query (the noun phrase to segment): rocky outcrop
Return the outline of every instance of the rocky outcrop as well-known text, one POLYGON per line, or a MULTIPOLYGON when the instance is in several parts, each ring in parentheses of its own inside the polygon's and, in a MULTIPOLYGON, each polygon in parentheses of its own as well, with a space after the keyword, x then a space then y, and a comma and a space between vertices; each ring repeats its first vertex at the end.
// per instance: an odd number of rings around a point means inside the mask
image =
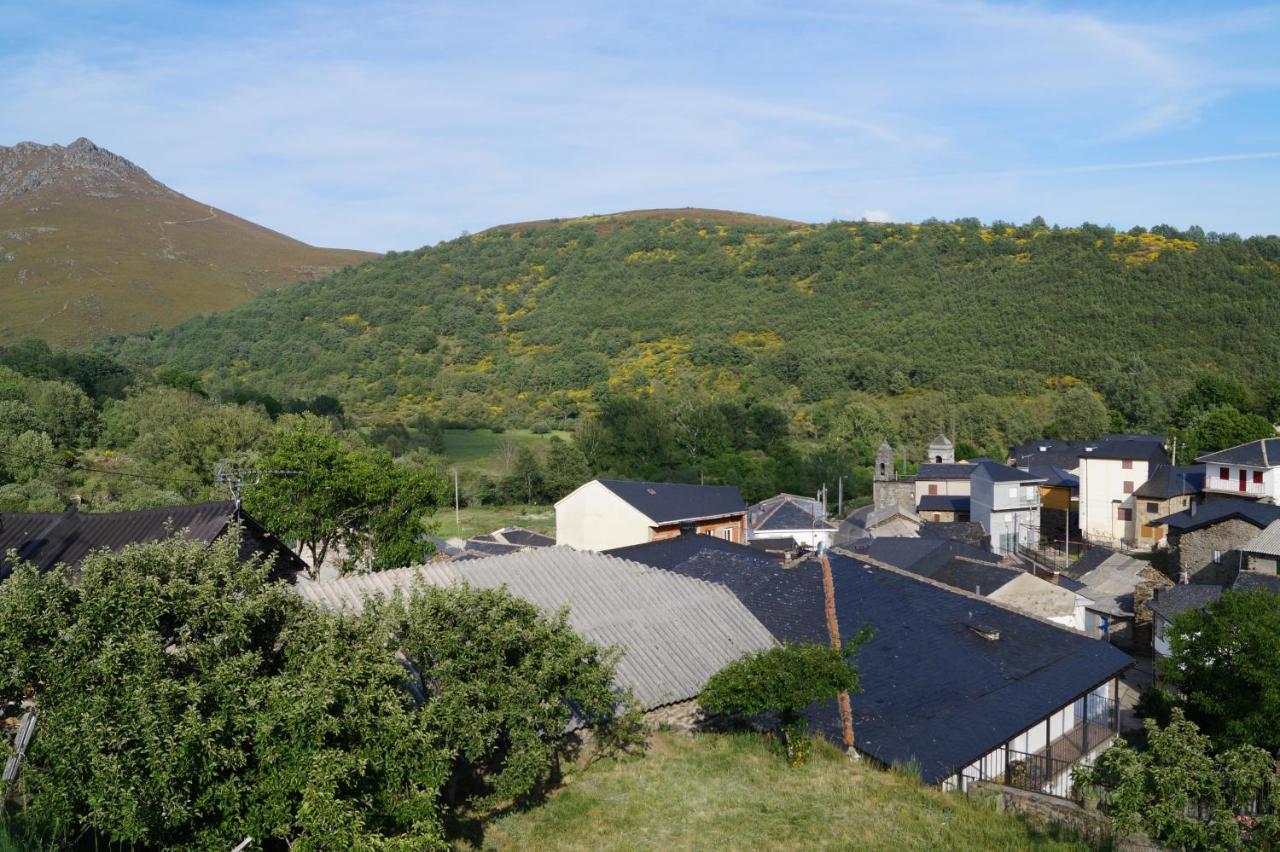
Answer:
POLYGON ((48 187, 64 188, 79 194, 102 197, 177 195, 130 161, 81 137, 67 146, 21 142, 11 147, 0 146, 0 204, 22 199, 48 187))

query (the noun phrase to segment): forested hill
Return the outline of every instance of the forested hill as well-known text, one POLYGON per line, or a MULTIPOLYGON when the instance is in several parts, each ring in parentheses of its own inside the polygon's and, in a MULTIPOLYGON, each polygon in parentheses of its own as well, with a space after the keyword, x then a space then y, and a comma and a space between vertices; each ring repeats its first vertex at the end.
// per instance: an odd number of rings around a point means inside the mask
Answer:
POLYGON ((837 222, 821 225, 719 223, 693 215, 668 218, 599 217, 492 231, 385 258, 317 280, 293 285, 213 316, 198 318, 158 334, 111 341, 110 348, 127 356, 201 372, 210 389, 244 385, 279 396, 337 395, 352 412, 378 418, 420 412, 454 420, 512 424, 563 423, 613 391, 657 388, 662 392, 767 399, 793 406, 859 390, 884 398, 932 388, 960 401, 981 394, 1028 396, 1082 377, 1131 422, 1147 419, 1125 408, 1165 405, 1205 372, 1229 374, 1258 390, 1280 378, 1280 240, 1167 229, 1125 232, 1089 225, 1066 229, 962 221, 914 225, 837 222))

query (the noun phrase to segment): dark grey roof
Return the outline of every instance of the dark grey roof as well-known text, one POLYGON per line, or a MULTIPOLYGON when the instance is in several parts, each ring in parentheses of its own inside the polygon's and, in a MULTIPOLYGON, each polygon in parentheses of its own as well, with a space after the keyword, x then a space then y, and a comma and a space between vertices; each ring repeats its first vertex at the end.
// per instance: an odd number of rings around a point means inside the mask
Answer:
POLYGON ((1157 519, 1153 523, 1169 525, 1171 531, 1186 532, 1209 526, 1233 518, 1244 520, 1260 528, 1264 528, 1273 521, 1280 519, 1280 506, 1233 498, 1217 498, 1190 509, 1157 519))
POLYGON ((1079 487, 1079 477, 1068 470, 1057 466, 1032 463, 1024 466, 1033 474, 1043 479, 1045 485, 1052 487, 1074 489, 1079 487))
POLYGON ((724 587, 606 555, 564 547, 526 549, 509 555, 482 559, 436 561, 426 565, 357 575, 321 582, 300 581, 296 589, 304 599, 332 609, 360 611, 367 596, 407 591, 417 579, 439 587, 461 582, 484 588, 505 587, 550 613, 568 607, 568 624, 588 639, 606 646, 620 646, 625 653, 615 668, 618 686, 631 689, 644 710, 696 697, 709 677, 745 653, 774 646, 774 638, 748 608, 724 587))
POLYGON ((688 534, 666 539, 604 551, 609 555, 631 560, 655 567, 670 568, 708 552, 720 554, 720 558, 727 560, 742 559, 752 564, 766 563, 772 565, 781 564, 781 560, 775 555, 767 553, 756 547, 727 541, 714 536, 688 534))
POLYGON ((989 548, 990 541, 989 536, 979 522, 973 521, 949 522, 926 521, 919 527, 918 534, 919 538, 942 538, 960 541, 985 551, 989 548))
POLYGON ((1265 591, 1276 593, 1280 593, 1280 576, 1264 574, 1252 571, 1240 571, 1231 586, 1232 592, 1265 591))
POLYGON ((1100 442, 1120 441, 1143 442, 1155 443, 1164 446, 1167 440, 1166 435, 1146 433, 1123 433, 1119 434, 1109 433, 1104 433, 1100 442))
MULTIPOLYGON (((937 783, 1125 669, 1132 661, 1114 646, 895 570, 872 566, 841 554, 831 555, 838 618, 842 635, 848 637, 869 624, 874 636, 857 656, 863 691, 851 697, 858 749, 887 765, 917 760, 925 783, 937 783), (993 626, 1000 634, 994 642, 980 637, 968 626, 976 623, 993 626)), ((778 639, 800 642, 827 642, 821 574, 817 560, 809 558, 790 570, 759 562, 727 560, 710 551, 669 570, 727 585, 778 639)), ((834 701, 810 707, 809 720, 816 730, 839 742, 840 722, 834 701)))
POLYGON ((988 562, 978 561, 962 557, 953 557, 940 568, 933 572, 930 579, 954 588, 984 596, 992 594, 1023 574, 1020 570, 988 562))
MULTIPOLYGON (((235 504, 229 500, 137 511, 90 513, 73 510, 62 513, 0 513, 0 580, 11 571, 4 554, 9 550, 16 550, 19 559, 31 563, 41 570, 47 570, 57 564, 76 566, 94 550, 122 550, 126 545, 156 542, 165 539, 172 532, 183 532, 189 540, 210 543, 223 534, 234 521, 235 504)), ((304 567, 298 557, 243 512, 241 517, 245 532, 241 556, 262 552, 276 555, 276 571, 296 571, 304 567)))
POLYGON ((1010 448, 1010 457, 1016 466, 1034 468, 1038 466, 1048 466, 1071 470, 1078 466, 1079 458, 1087 448, 1098 446, 1098 441, 1072 441, 1056 439, 1042 439, 1029 441, 1010 448))
POLYGON ((746 506, 738 489, 732 486, 719 486, 598 479, 602 485, 656 523, 663 524, 744 513, 746 506))
POLYGON ((747 542, 747 546, 753 549, 772 554, 795 554, 807 548, 791 536, 774 538, 752 539, 747 542))
POLYGON ((546 547, 555 546, 555 538, 521 527, 505 527, 495 531, 492 535, 495 540, 499 540, 505 543, 518 545, 524 547, 546 547))
POLYGON ((1197 457, 1198 462, 1213 464, 1234 464, 1255 467, 1267 467, 1280 466, 1280 438, 1269 438, 1254 441, 1241 445, 1197 457))
POLYGON ((782 500, 763 519, 752 527, 757 530, 773 531, 807 530, 811 529, 822 530, 835 530, 835 526, 827 522, 820 517, 816 517, 802 506, 790 500, 782 500))
POLYGON ((1152 464, 1160 464, 1167 463, 1168 457, 1163 445, 1149 440, 1139 440, 1127 439, 1123 436, 1116 436, 1115 439, 1101 442, 1093 449, 1082 453, 1082 458, 1099 458, 1117 460, 1147 461, 1152 464))
POLYGON ((466 541, 464 552, 472 554, 489 555, 501 555, 522 550, 521 546, 513 544, 507 544, 476 537, 466 541))
POLYGON ((1181 584, 1158 592, 1149 605, 1150 611, 1170 621, 1177 615, 1190 610, 1202 609, 1220 598, 1224 590, 1224 586, 1197 584, 1181 584))
POLYGON ((1103 562, 1115 555, 1116 552, 1102 545, 1092 545, 1090 549, 1068 564, 1062 569, 1061 573, 1072 578, 1079 578, 1099 567, 1103 562))
POLYGON ((916 511, 940 511, 966 513, 970 513, 970 497, 966 495, 932 495, 926 494, 921 497, 916 511))
POLYGON ((974 471, 976 465, 969 463, 959 462, 957 463, 923 463, 919 465, 916 480, 968 480, 974 471))
POLYGON ((1005 465, 988 458, 974 459, 977 469, 974 473, 974 477, 983 474, 994 482, 1040 482, 1043 478, 1024 470, 1005 465))
POLYGON ((1203 491, 1205 475, 1203 466, 1174 466, 1162 464, 1157 466, 1146 481, 1134 491, 1134 496, 1142 499, 1163 500, 1178 496, 1199 494, 1203 491))

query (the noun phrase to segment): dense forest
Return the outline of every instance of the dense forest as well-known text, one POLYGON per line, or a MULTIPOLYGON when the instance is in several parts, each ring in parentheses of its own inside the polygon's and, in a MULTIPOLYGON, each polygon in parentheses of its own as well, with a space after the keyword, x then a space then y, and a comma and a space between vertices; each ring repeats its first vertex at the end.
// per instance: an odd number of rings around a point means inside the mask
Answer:
MULTIPOLYGON (((464 237, 270 293, 237 308, 157 333, 107 342, 108 350, 134 360, 198 372, 211 390, 248 388, 278 396, 332 394, 362 420, 400 420, 417 413, 461 423, 569 428, 611 394, 651 393, 771 402, 804 419, 815 404, 856 392, 897 404, 931 393, 953 402, 982 396, 1029 398, 1083 379, 1130 428, 1162 429, 1176 400, 1202 373, 1228 375, 1265 395, 1280 376, 1280 237, 1248 238, 1163 227, 1125 232, 1090 225, 1068 228, 963 221, 914 225, 836 222, 826 225, 722 225, 694 219, 622 219, 598 218, 464 237)), ((950 424, 954 412, 938 410, 932 430, 950 424)))

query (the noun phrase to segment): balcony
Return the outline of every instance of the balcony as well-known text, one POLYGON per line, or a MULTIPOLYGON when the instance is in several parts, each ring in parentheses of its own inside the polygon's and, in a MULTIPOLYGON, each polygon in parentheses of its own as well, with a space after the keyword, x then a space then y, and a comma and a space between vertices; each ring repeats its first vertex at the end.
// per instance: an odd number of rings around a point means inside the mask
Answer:
POLYGON ((1225 495, 1249 498, 1262 498, 1266 493, 1263 483, 1255 483, 1250 476, 1242 485, 1236 473, 1232 479, 1223 479, 1216 474, 1206 478, 1204 491, 1225 495))
POLYGON ((977 763, 977 775, 965 774, 963 782, 982 780, 1061 798, 1071 798, 1073 785, 1072 768, 1083 763, 1091 763, 1090 756, 1108 743, 1119 731, 1119 706, 1117 701, 1090 693, 1074 703, 1075 724, 1036 752, 1022 752, 1006 746, 977 763))

